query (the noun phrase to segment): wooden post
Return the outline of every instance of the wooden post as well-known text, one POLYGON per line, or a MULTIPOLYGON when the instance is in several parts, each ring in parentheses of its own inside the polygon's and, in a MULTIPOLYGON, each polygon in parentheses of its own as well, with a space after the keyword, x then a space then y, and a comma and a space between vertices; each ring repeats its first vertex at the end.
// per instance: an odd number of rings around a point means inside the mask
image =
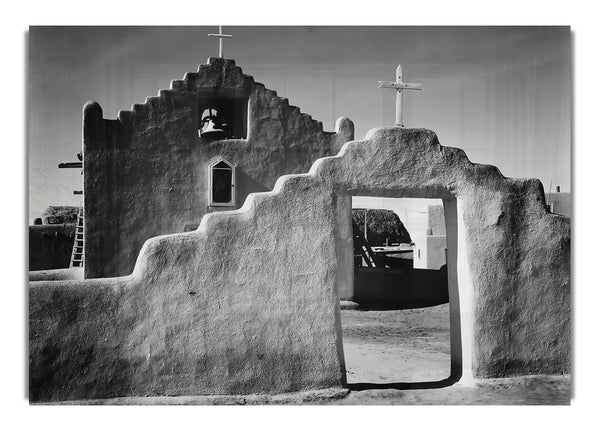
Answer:
POLYGON ((368 244, 367 227, 367 211, 365 208, 364 215, 364 235, 365 239, 367 242, 368 244))
MULTIPOLYGON (((398 89, 396 96, 396 126, 400 127, 404 127, 403 122, 402 106, 403 104, 403 93, 402 89, 398 89)), ((396 83, 402 83, 402 66, 399 64, 396 70, 396 83)))

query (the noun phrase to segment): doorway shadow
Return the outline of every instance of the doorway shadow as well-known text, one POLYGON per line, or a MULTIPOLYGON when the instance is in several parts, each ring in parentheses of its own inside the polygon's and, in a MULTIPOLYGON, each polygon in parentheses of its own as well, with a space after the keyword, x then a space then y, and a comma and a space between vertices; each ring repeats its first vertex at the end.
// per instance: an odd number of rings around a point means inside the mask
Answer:
POLYGON ((450 386, 456 383, 460 380, 461 376, 459 373, 442 380, 437 381, 415 382, 380 383, 349 383, 345 386, 351 391, 360 391, 378 389, 392 389, 405 390, 428 389, 437 389, 450 386))

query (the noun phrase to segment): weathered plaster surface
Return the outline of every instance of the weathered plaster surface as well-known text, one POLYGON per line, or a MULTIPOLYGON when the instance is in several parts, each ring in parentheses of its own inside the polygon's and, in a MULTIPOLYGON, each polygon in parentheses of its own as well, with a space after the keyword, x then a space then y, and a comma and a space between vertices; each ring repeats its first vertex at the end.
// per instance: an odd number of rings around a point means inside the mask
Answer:
POLYGON ((199 223, 204 213, 225 209, 208 207, 208 166, 218 157, 223 157, 236 165, 236 201, 240 207, 249 193, 271 190, 278 177, 284 174, 306 172, 317 158, 338 153, 343 143, 353 139, 353 123, 345 117, 337 121, 336 132, 324 132, 322 123, 314 120, 284 99, 243 73, 233 60, 211 58, 207 65, 200 65, 197 73, 187 73, 183 80, 172 80, 170 89, 160 90, 158 97, 148 97, 145 103, 133 105, 132 111, 120 111, 116 120, 104 119, 100 105, 90 102, 85 106, 83 119, 85 222, 85 278, 110 277, 130 274, 144 241, 154 236, 184 231, 185 224, 199 223), (203 97, 213 97, 217 91, 229 96, 248 97, 248 139, 235 139, 207 142, 198 137, 198 106, 203 97))
POLYGON ((83 280, 83 267, 67 267, 67 268, 44 270, 29 271, 29 281, 37 281, 60 280, 83 280))
MULTIPOLYGON (((470 163, 462 150, 440 146, 434 132, 420 129, 382 128, 371 131, 364 140, 347 143, 338 156, 319 159, 307 174, 281 176, 272 192, 250 194, 240 210, 205 214, 197 231, 151 238, 143 245, 132 276, 109 279, 30 283, 30 394, 32 401, 143 395, 271 393, 344 385, 343 352, 341 348, 338 290, 344 265, 339 253, 348 231, 339 209, 347 207, 347 195, 441 197, 458 208, 458 235, 465 238, 469 274, 459 278, 459 295, 465 294, 460 285, 466 278, 472 279, 471 308, 459 310, 471 319, 472 327, 461 330, 473 332, 471 369, 474 377, 568 372, 570 367, 570 220, 546 211, 542 187, 538 180, 505 179, 495 167, 470 163)), ((458 300, 451 291, 451 309, 458 300)), ((451 212, 446 210, 447 227, 451 212)), ((449 242, 457 236, 450 231, 449 242)))
POLYGON ((431 229, 431 233, 426 233, 429 235, 442 236, 446 235, 445 223, 444 210, 442 205, 430 205, 428 208, 428 221, 427 225, 428 229, 431 229))

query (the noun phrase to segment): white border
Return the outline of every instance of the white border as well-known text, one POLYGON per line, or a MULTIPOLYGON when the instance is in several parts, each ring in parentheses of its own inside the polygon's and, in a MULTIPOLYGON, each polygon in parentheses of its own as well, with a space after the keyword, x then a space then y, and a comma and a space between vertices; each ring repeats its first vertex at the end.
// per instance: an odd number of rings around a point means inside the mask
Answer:
POLYGON ((585 237, 598 237, 596 205, 599 184, 594 176, 600 156, 596 128, 598 112, 597 82, 598 64, 597 48, 600 35, 595 2, 549 0, 542 3, 507 0, 500 2, 426 0, 409 5, 391 1, 372 1, 369 5, 308 0, 286 6, 279 2, 229 0, 224 25, 258 24, 265 25, 373 25, 571 25, 574 32, 574 142, 573 153, 574 225, 573 258, 575 273, 573 278, 576 349, 574 399, 571 407, 516 407, 367 407, 349 408, 291 407, 207 407, 190 408, 63 407, 28 407, 25 390, 27 360, 25 271, 27 232, 19 223, 27 218, 27 148, 18 145, 26 140, 26 33, 28 25, 216 25, 214 14, 207 13, 212 9, 195 1, 181 0, 176 3, 104 1, 100 3, 68 0, 59 3, 32 0, 25 3, 8 2, 4 7, 1 44, 6 63, 1 70, 5 103, 1 106, 2 116, 11 125, 5 129, 4 160, 9 161, 2 171, 6 205, 2 218, 8 234, 2 249, 3 268, 12 268, 4 279, 2 324, 6 331, 1 365, 5 373, 2 392, 3 421, 7 428, 55 430, 81 429, 106 431, 108 425, 116 429, 170 429, 182 424, 204 429, 315 429, 324 428, 368 430, 379 427, 441 429, 506 430, 509 423, 516 429, 589 429, 595 421, 598 376, 596 343, 598 323, 595 318, 600 302, 597 275, 591 273, 597 265, 597 250, 592 239, 586 246, 585 237), (23 188, 15 187, 15 180, 24 183, 23 188))

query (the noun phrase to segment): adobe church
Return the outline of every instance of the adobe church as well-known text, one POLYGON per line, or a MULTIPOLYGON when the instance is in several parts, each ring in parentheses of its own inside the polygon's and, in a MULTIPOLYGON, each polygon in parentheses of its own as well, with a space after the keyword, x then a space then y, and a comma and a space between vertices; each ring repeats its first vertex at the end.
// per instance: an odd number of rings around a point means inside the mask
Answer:
POLYGON ((233 60, 210 58, 208 64, 200 65, 197 72, 186 74, 183 80, 172 80, 170 89, 160 91, 158 97, 149 97, 144 104, 133 105, 132 111, 120 111, 116 120, 104 119, 101 107, 96 103, 85 104, 83 116, 83 127, 85 235, 84 270, 85 278, 124 276, 131 273, 142 245, 151 237, 183 231, 197 226, 204 215, 211 212, 240 208, 249 193, 271 190, 280 175, 306 172, 317 158, 336 154, 344 143, 353 139, 354 125, 348 118, 339 118, 335 132, 324 132, 322 123, 314 120, 284 99, 243 73, 233 60))
POLYGON ((208 63, 130 111, 121 111, 115 120, 104 119, 98 103, 86 103, 83 116, 83 147, 85 231, 85 280, 46 280, 29 282, 29 386, 31 402, 157 395, 269 394, 346 386, 346 372, 341 334, 340 300, 353 286, 352 196, 437 198, 443 200, 446 232, 452 373, 453 379, 570 372, 570 219, 548 212, 541 181, 505 178, 496 167, 471 163, 463 150, 442 146, 433 130, 385 127, 373 129, 361 140, 354 140, 352 122, 345 118, 338 120, 335 132, 323 132, 322 125, 242 72, 231 59, 211 58, 208 63))

